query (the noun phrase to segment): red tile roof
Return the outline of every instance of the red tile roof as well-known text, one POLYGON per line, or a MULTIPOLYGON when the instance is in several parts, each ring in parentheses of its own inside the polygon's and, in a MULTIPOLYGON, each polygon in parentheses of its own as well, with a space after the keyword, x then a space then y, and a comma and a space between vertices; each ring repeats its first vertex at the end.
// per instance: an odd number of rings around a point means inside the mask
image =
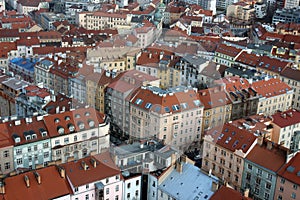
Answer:
POLYGON ((246 159, 254 163, 274 172, 276 172, 281 169, 281 167, 285 164, 286 160, 287 154, 289 150, 276 144, 272 144, 272 142, 270 141, 266 141, 261 145, 257 144, 255 146, 250 152, 247 156, 246 159), (272 148, 268 148, 267 145, 268 142, 271 147, 272 148))
POLYGON ((221 188, 214 193, 211 197, 210 200, 223 200, 227 199, 234 200, 251 200, 251 198, 247 197, 245 197, 239 192, 235 190, 225 186, 221 186, 221 188))
POLYGON ((256 67, 258 65, 260 58, 260 57, 255 54, 251 53, 248 53, 245 51, 241 53, 236 59, 236 61, 241 63, 244 64, 248 65, 252 67, 256 67))
POLYGON ((78 187, 84 185, 98 181, 111 177, 118 175, 121 177, 121 172, 119 169, 115 169, 114 166, 111 167, 106 164, 101 163, 103 162, 96 161, 97 163, 96 167, 93 166, 91 162, 92 158, 94 159, 94 157, 86 157, 75 162, 69 162, 61 165, 66 171, 66 176, 67 176, 74 187, 78 187), (86 170, 84 170, 82 166, 82 162, 83 162, 90 167, 86 170))
POLYGON ((252 145, 254 143, 256 143, 256 136, 245 129, 240 129, 236 126, 232 124, 228 123, 226 123, 222 126, 216 127, 211 129, 206 132, 206 135, 210 135, 213 139, 213 142, 222 147, 229 150, 229 151, 234 152, 237 150, 240 150, 246 153, 252 145))
POLYGON ((300 185, 300 153, 298 152, 290 161, 283 166, 281 170, 279 170, 278 175, 279 176, 284 178, 295 184, 300 185))
POLYGON ((9 146, 13 146, 14 144, 14 143, 8 132, 6 125, 7 124, 2 123, 1 125, 0 123, 0 148, 8 147, 9 146))
POLYGON ((257 66, 257 68, 259 68, 270 71, 277 73, 279 73, 285 69, 286 67, 291 65, 291 62, 289 62, 275 58, 272 58, 268 56, 262 56, 260 59, 260 61, 257 66))
POLYGON ((257 81, 252 84, 252 88, 260 95, 267 98, 283 94, 287 93, 288 91, 292 91, 292 88, 287 85, 287 84, 283 82, 279 79, 271 78, 273 79, 257 81))
POLYGON ((16 41, 18 47, 19 46, 23 46, 30 47, 34 45, 35 46, 39 46, 40 44, 40 42, 38 38, 22 38, 16 41))
POLYGON ((273 115, 272 114, 273 119, 273 123, 277 125, 282 128, 296 124, 300 123, 300 111, 298 110, 291 109, 283 112, 278 112, 273 115))
POLYGON ((40 175, 41 179, 41 184, 38 184, 37 180, 34 175, 33 171, 28 172, 9 177, 5 178, 4 183, 5 181, 5 194, 3 195, 4 199, 16 199, 45 200, 58 198, 62 196, 70 194, 70 188, 68 184, 66 179, 62 178, 59 173, 55 166, 48 167, 36 170, 36 172, 40 175), (30 187, 26 186, 24 179, 25 175, 29 178, 30 187))
POLYGON ((219 53, 227 55, 231 57, 236 57, 242 50, 232 46, 229 46, 225 44, 220 44, 216 50, 216 53, 219 53))
POLYGON ((49 133, 50 137, 54 137, 59 135, 58 131, 59 127, 64 129, 64 134, 68 134, 71 133, 69 129, 70 125, 73 125, 75 129, 74 131, 77 132, 83 131, 79 128, 79 126, 82 122, 84 125, 84 130, 88 130, 88 129, 96 127, 100 124, 102 124, 105 122, 105 118, 106 116, 102 113, 99 112, 92 108, 81 108, 71 111, 67 111, 65 112, 52 115, 44 116, 44 118, 45 124, 49 133), (95 122, 93 123, 95 124, 90 124, 91 121, 95 122))
POLYGON ((199 91, 199 98, 202 103, 203 103, 204 107, 204 109, 216 108, 217 107, 224 106, 231 103, 229 99, 228 100, 227 95, 221 85, 220 87, 216 87, 202 90, 199 91))
POLYGON ((300 81, 300 71, 299 69, 295 69, 288 67, 287 67, 279 74, 283 77, 291 79, 296 81, 300 81))
POLYGON ((156 112, 160 114, 171 113, 176 113, 187 110, 192 109, 198 108, 202 105, 201 104, 199 100, 199 94, 194 90, 190 88, 185 90, 186 91, 171 92, 167 94, 164 95, 146 88, 139 88, 135 94, 130 100, 131 104, 144 110, 156 112), (186 103, 186 107, 185 108, 180 104, 185 103, 186 103), (199 104, 197 104, 193 101, 199 101, 199 104), (142 100, 141 103, 136 103, 140 100, 138 99, 142 100), (173 106, 177 106, 174 110, 173 106), (152 106, 149 107, 150 103, 152 106))

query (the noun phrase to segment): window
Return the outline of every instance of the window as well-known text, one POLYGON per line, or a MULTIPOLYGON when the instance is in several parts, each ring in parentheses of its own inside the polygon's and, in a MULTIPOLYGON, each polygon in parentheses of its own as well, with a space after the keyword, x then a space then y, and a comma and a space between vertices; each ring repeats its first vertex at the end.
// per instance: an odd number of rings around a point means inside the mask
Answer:
POLYGON ((280 192, 283 192, 284 190, 284 188, 282 186, 279 188, 280 192))
POLYGON ((44 143, 43 144, 43 148, 48 148, 49 146, 48 142, 44 143))
POLYGON ((68 138, 64 138, 64 143, 66 143, 64 144, 69 143, 69 138, 67 137, 68 138))
POLYGON ((9 157, 9 151, 7 150, 3 152, 3 157, 9 157))
POLYGON ((131 186, 131 183, 128 183, 127 186, 128 190, 131 186))
POLYGON ((261 179, 257 177, 256 180, 256 184, 260 185, 261 181, 261 179))
POLYGON ((78 187, 75 187, 74 190, 76 192, 78 192, 78 187))
POLYGON ((34 151, 37 151, 38 147, 37 149, 37 145, 34 145, 34 151))
POLYGON ((137 187, 139 184, 139 180, 137 180, 136 183, 137 187))
POLYGON ((21 155, 22 153, 22 149, 16 149, 16 153, 17 155, 21 155))
POLYGON ((18 158, 20 159, 17 159, 17 165, 21 165, 22 163, 22 158, 18 158))
POLYGON ((115 190, 117 193, 119 190, 119 185, 116 185, 115 190))
POLYGON ((89 189, 89 185, 87 183, 86 188, 87 189, 89 189))
POLYGON ((130 193, 127 193, 127 197, 129 200, 130 196, 130 193))
POLYGON ((106 193, 108 196, 109 192, 109 188, 106 188, 106 193))
POLYGON ((5 171, 6 170, 10 169, 10 163, 8 162, 4 164, 5 171))
POLYGON ((267 177, 268 180, 272 180, 272 175, 270 174, 268 174, 267 177))
POLYGON ((296 193, 293 192, 291 196, 292 199, 296 199, 296 193))
POLYGON ((268 193, 264 193, 264 199, 267 200, 269 199, 270 194, 268 193))
POLYGON ((251 173, 247 173, 246 178, 246 180, 250 181, 251 179, 251 173))
POLYGON ((262 170, 261 169, 257 169, 257 174, 261 176, 262 174, 262 170))
POLYGON ((45 152, 44 154, 44 158, 48 158, 49 156, 49 152, 45 152))
POLYGON ((89 194, 86 194, 85 196, 85 200, 89 200, 89 194))
POLYGON ((266 183, 266 189, 270 189, 269 190, 271 189, 271 184, 270 183, 266 183))
POLYGON ((28 152, 31 152, 31 147, 28 147, 28 152))
POLYGON ((283 184, 285 183, 285 179, 283 178, 282 177, 280 181, 282 185, 283 184))
POLYGON ((115 198, 115 200, 119 200, 119 195, 116 195, 115 198))
POLYGON ((294 191, 295 190, 297 190, 297 186, 298 187, 295 183, 293 186, 294 191))
POLYGON ((248 169, 251 170, 252 170, 252 165, 248 164, 248 169))
POLYGON ((135 196, 138 196, 139 195, 139 191, 137 189, 135 192, 135 196))
POLYGON ((155 181, 154 180, 152 186, 155 187, 156 183, 155 185, 155 181))
POLYGON ((282 200, 282 196, 280 195, 278 195, 278 200, 282 200))

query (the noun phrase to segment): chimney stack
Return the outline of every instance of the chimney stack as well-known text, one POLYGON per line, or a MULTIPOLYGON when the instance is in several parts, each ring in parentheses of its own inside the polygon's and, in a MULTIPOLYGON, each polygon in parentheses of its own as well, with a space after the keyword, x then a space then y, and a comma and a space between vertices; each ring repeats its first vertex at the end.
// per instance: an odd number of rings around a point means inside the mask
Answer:
POLYGON ((84 162, 86 161, 82 161, 81 164, 82 168, 86 171, 88 169, 88 165, 84 162))
POLYGON ((41 185, 41 177, 38 172, 35 171, 34 174, 36 179, 39 185, 40 183, 41 185))
POLYGON ((212 188, 211 189, 213 192, 217 191, 219 186, 218 183, 213 181, 212 184, 212 188))
POLYGON ((63 167, 59 166, 58 167, 58 168, 61 178, 65 178, 65 169, 63 167))
POLYGON ((5 194, 5 185, 3 181, 0 181, 0 194, 5 194))
POLYGON ((177 161, 176 166, 177 173, 178 172, 181 174, 183 170, 183 166, 181 162, 182 161, 177 161))
POLYGON ((270 141, 268 141, 267 144, 267 149, 270 150, 272 149, 273 145, 274 144, 270 141))
POLYGON ((90 161, 94 168, 96 168, 97 164, 97 161, 93 158, 92 157, 90 161))
POLYGON ((263 144, 263 140, 264 140, 263 136, 259 135, 257 138, 257 144, 259 144, 261 146, 263 144))
POLYGON ((249 197, 249 193, 250 191, 248 187, 244 192, 244 197, 249 197))
POLYGON ((30 186, 30 181, 27 175, 25 175, 24 178, 25 183, 28 189, 30 186))

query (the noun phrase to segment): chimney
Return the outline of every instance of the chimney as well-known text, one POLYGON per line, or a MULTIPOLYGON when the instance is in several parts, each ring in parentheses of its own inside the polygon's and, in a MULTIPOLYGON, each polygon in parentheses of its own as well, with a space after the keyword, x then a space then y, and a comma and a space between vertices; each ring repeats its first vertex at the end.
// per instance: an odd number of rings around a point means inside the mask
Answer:
POLYGON ((213 181, 212 184, 212 188, 211 189, 213 192, 217 191, 219 186, 218 183, 213 181))
POLYGON ((183 170, 183 166, 181 162, 179 161, 177 162, 176 163, 176 168, 177 172, 179 172, 181 174, 183 170))
POLYGON ((24 178, 25 183, 28 189, 30 186, 30 181, 27 175, 25 175, 24 178))
POLYGON ((151 60, 152 56, 152 53, 149 53, 149 57, 151 60))
POLYGON ((176 154, 174 152, 171 156, 171 165, 174 165, 176 163, 177 157, 176 159, 176 154))
POLYGON ((88 169, 88 165, 84 162, 86 161, 82 161, 81 164, 82 168, 86 171, 88 169))
POLYGON ((267 149, 270 150, 272 149, 273 145, 274 144, 270 141, 268 141, 267 144, 267 149))
POLYGON ((39 185, 40 183, 41 185, 41 177, 38 172, 35 171, 34 174, 36 179, 39 185))
POLYGON ((58 167, 58 168, 61 178, 65 178, 65 169, 63 167, 59 166, 58 167))
POLYGON ((5 185, 3 181, 1 181, 0 184, 0 194, 5 194, 5 185))
POLYGON ((144 141, 142 139, 140 142, 140 149, 143 149, 144 147, 144 141))
POLYGON ((261 146, 263 144, 263 140, 264 140, 263 136, 259 135, 257 138, 257 144, 259 144, 261 146))
POLYGON ((247 198, 249 197, 249 193, 250 191, 248 187, 244 192, 244 197, 248 197, 247 198))
POLYGON ((97 164, 97 161, 93 158, 92 157, 90 161, 94 168, 96 168, 97 164))

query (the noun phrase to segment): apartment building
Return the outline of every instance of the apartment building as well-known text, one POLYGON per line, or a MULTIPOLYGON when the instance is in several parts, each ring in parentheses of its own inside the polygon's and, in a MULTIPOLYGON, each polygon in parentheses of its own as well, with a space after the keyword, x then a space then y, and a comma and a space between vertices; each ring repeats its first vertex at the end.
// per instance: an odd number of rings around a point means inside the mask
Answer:
POLYGON ((212 174, 216 176, 224 182, 230 185, 239 191, 242 185, 242 177, 244 164, 244 160, 254 147, 257 142, 256 136, 252 133, 245 129, 240 129, 236 126, 230 123, 227 123, 222 126, 216 127, 206 132, 204 136, 203 149, 203 160, 201 169, 212 174))
POLYGON ((93 199, 97 200, 106 199, 122 199, 123 191, 123 183, 122 176, 120 170, 110 166, 102 162, 100 162, 93 157, 89 156, 81 159, 76 162, 70 162, 60 165, 61 170, 65 171, 66 180, 67 180, 70 187, 70 192, 72 195, 71 199, 93 199))
POLYGON ((254 14, 255 10, 253 6, 246 3, 242 1, 235 3, 228 6, 227 9, 226 16, 230 19, 231 19, 233 23, 240 21, 247 23, 250 23, 254 18, 254 14))
POLYGON ((140 174, 132 174, 128 172, 123 172, 122 175, 124 179, 123 190, 123 195, 122 199, 129 199, 131 198, 142 199, 142 175, 140 174))
POLYGON ((235 61, 235 59, 242 51, 242 50, 237 48, 233 46, 229 46, 225 44, 220 44, 216 50, 215 53, 214 61, 219 64, 222 65, 228 66, 229 67, 233 65, 235 61))
POLYGON ((130 100, 130 112, 131 116, 130 125, 130 135, 132 138, 143 139, 154 137, 165 141, 165 143, 175 146, 181 150, 194 149, 201 136, 203 108, 204 108, 199 99, 199 95, 196 90, 190 87, 186 87, 180 86, 163 90, 157 87, 151 86, 146 87, 141 87, 130 100))
POLYGON ((13 159, 13 141, 9 136, 8 138, 6 134, 7 132, 7 128, 5 124, 0 124, 0 139, 1 143, 0 148, 0 177, 1 177, 5 174, 11 173, 10 172, 14 170, 13 159))
POLYGON ((287 67, 281 72, 280 77, 281 81, 289 85, 294 91, 293 97, 292 100, 292 104, 291 106, 295 109, 300 109, 300 70, 287 67))
POLYGON ((12 138, 14 147, 13 150, 13 157, 14 169, 16 170, 24 168, 30 169, 34 169, 38 166, 47 166, 51 158, 51 145, 49 135, 46 127, 41 117, 29 117, 26 118, 5 123, 7 127, 8 131, 8 137, 12 138))
POLYGON ((137 48, 127 46, 124 46, 120 47, 106 47, 90 49, 87 50, 87 58, 86 58, 89 64, 93 65, 95 69, 95 71, 100 73, 103 70, 108 70, 110 71, 115 70, 119 72, 125 71, 129 69, 134 69, 134 67, 135 61, 134 63, 135 56, 136 55, 132 53, 137 51, 137 48))
POLYGON ((106 115, 98 112, 92 108, 83 108, 75 110, 64 112, 53 115, 44 116, 45 126, 48 131, 51 138, 51 153, 52 157, 51 160, 57 163, 63 163, 67 162, 71 160, 77 160, 87 156, 97 154, 101 152, 109 147, 109 136, 108 132, 109 126, 109 120, 106 115))
POLYGON ((34 81, 34 66, 39 60, 35 58, 30 58, 20 57, 16 57, 18 58, 13 58, 13 59, 9 61, 8 70, 12 72, 15 75, 13 76, 17 76, 28 82, 33 83, 34 81))
POLYGON ((89 30, 93 30, 110 29, 114 28, 118 29, 122 28, 129 29, 130 27, 131 16, 124 13, 115 13, 100 11, 96 11, 94 12, 85 12, 77 13, 76 18, 76 24, 89 30))
POLYGON ((300 3, 300 1, 298 0, 285 0, 284 3, 284 8, 289 9, 299 7, 300 3))
POLYGON ((218 84, 219 82, 220 87, 225 87, 225 90, 228 98, 231 102, 232 106, 231 113, 231 118, 232 120, 239 119, 243 117, 253 115, 257 113, 257 111, 259 100, 259 96, 257 92, 253 90, 253 88, 249 81, 247 79, 236 77, 227 77, 220 80, 214 81, 218 84))
POLYGON ((292 63, 285 60, 272 57, 266 56, 261 56, 258 64, 256 67, 257 71, 259 72, 263 72, 268 75, 273 76, 279 76, 282 71, 288 67, 289 67, 293 64, 292 63))
POLYGON ((277 9, 274 14, 272 19, 272 23, 276 24, 279 23, 299 23, 300 21, 300 9, 298 8, 290 8, 288 9, 277 9))
POLYGON ((298 152, 294 157, 287 162, 278 172, 277 174, 278 174, 276 181, 276 187, 274 197, 274 199, 282 200, 285 199, 295 199, 299 198, 300 194, 299 190, 300 184, 299 179, 300 175, 299 170, 300 172, 300 162, 299 164, 300 159, 300 155, 298 152))
POLYGON ((1 83, 0 88, 1 86, 0 95, 0 102, 2 106, 1 105, 0 110, 1 116, 9 116, 14 115, 16 114, 16 110, 15 99, 19 94, 21 94, 23 88, 28 86, 30 83, 27 82, 22 80, 18 80, 17 78, 8 77, 6 76, 2 76, 1 79, 1 83))
POLYGON ((34 66, 34 83, 37 84, 42 84, 44 87, 49 88, 50 88, 50 82, 52 82, 52 80, 50 78, 50 69, 54 66, 58 67, 57 60, 54 59, 50 57, 47 57, 43 59, 34 66))
POLYGON ((259 137, 256 145, 247 156, 244 162, 243 178, 242 183, 242 190, 245 191, 249 188, 249 195, 254 199, 275 199, 274 195, 276 188, 277 173, 282 167, 285 163, 287 159, 288 153, 288 149, 280 146, 281 145, 274 144, 270 141, 264 141, 263 137, 259 137))
MULTIPOLYGON (((129 131, 130 121, 130 108, 129 99, 130 95, 134 93, 136 89, 143 85, 146 86, 147 84, 159 87, 160 81, 158 78, 154 77, 136 70, 129 70, 119 74, 111 83, 107 86, 105 96, 105 110, 106 114, 110 117, 113 132, 123 137, 128 137, 130 133, 129 131)), ((112 75, 113 79, 116 75, 112 75)))
POLYGON ((157 170, 170 167, 176 160, 179 155, 176 148, 171 147, 173 146, 163 144, 162 141, 155 139, 141 140, 137 142, 133 142, 132 144, 125 144, 113 147, 110 148, 110 154, 112 155, 114 163, 121 169, 126 172, 129 172, 134 174, 139 173, 144 173, 153 172, 157 170))
POLYGON ((105 112, 105 90, 106 88, 109 84, 113 80, 111 71, 106 70, 108 71, 103 71, 100 73, 93 73, 89 74, 86 78, 86 92, 87 92, 86 96, 87 100, 87 104, 93 107, 97 110, 103 113, 105 112))
POLYGON ((16 3, 17 5, 17 9, 18 13, 21 13, 26 15, 30 14, 28 13, 34 10, 40 10, 41 8, 45 8, 45 9, 49 8, 49 4, 48 2, 44 2, 39 0, 29 1, 23 0, 21 0, 16 3))
POLYGON ((259 96, 259 100, 257 106, 257 113, 263 113, 266 115, 270 115, 274 114, 277 110, 284 111, 290 109, 292 105, 293 97, 293 89, 283 82, 278 79, 272 78, 273 79, 257 81, 252 83, 252 88, 259 96))
POLYGON ((225 123, 231 119, 231 113, 232 105, 230 101, 227 97, 227 95, 223 87, 224 86, 218 86, 220 87, 216 87, 202 90, 199 91, 199 98, 201 102, 204 106, 204 110, 202 124, 202 130, 204 130, 216 127, 221 125, 225 123))
POLYGON ((272 115, 273 120, 272 123, 273 128, 272 141, 285 147, 289 149, 293 152, 297 152, 299 150, 300 146, 299 141, 300 143, 300 138, 299 132, 300 134, 300 114, 299 110, 290 109, 292 110, 287 110, 282 112, 278 112, 272 115))

